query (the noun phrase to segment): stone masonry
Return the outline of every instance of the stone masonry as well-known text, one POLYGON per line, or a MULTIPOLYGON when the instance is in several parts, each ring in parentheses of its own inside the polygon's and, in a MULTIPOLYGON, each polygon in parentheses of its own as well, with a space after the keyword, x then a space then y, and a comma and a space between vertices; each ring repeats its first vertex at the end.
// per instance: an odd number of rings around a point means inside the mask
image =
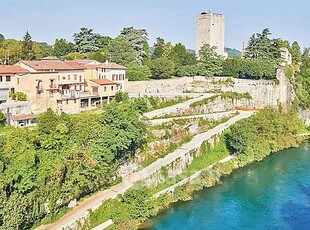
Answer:
POLYGON ((189 91, 201 93, 212 90, 230 91, 240 93, 244 93, 248 92, 252 97, 251 107, 259 109, 269 106, 276 106, 280 103, 285 108, 289 108, 294 100, 294 91, 292 86, 286 78, 283 70, 279 69, 277 72, 278 81, 264 80, 232 79, 234 83, 222 83, 228 78, 220 78, 208 79, 204 77, 187 77, 172 79, 129 82, 126 85, 126 91, 133 95, 138 95, 143 96, 153 94, 159 94, 163 93, 175 95, 184 95, 184 92, 189 91))
POLYGON ((225 20, 224 15, 211 12, 205 13, 207 12, 202 12, 197 16, 196 29, 196 56, 199 56, 199 52, 203 45, 208 44, 212 47, 216 47, 215 51, 220 55, 226 58, 227 54, 224 49, 225 27, 225 20))

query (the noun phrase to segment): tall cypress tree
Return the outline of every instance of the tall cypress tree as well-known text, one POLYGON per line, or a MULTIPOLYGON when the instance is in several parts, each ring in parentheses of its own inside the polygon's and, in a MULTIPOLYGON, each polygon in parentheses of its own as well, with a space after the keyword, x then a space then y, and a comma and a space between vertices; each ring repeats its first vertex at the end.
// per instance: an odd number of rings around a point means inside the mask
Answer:
POLYGON ((291 48, 292 52, 292 60, 293 64, 300 64, 302 60, 301 55, 301 50, 299 45, 297 41, 294 41, 292 44, 291 48))
POLYGON ((33 44, 32 38, 28 31, 27 31, 24 37, 23 38, 22 45, 23 43, 22 52, 22 58, 26 60, 30 60, 34 59, 33 44))

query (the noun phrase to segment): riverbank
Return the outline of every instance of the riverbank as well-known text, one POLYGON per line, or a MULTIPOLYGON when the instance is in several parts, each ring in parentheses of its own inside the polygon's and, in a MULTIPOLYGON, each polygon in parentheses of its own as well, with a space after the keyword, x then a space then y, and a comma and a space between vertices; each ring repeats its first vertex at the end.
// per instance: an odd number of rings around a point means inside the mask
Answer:
MULTIPOLYGON (((114 199, 105 201, 99 209, 90 214, 89 218, 84 225, 91 228, 111 218, 115 224, 111 228, 119 229, 123 228, 130 229, 136 229, 140 223, 156 215, 162 210, 166 209, 173 203, 192 199, 192 195, 197 191, 214 186, 223 177, 230 174, 234 171, 245 166, 255 161, 260 161, 270 154, 285 149, 292 147, 296 147, 305 139, 297 134, 306 130, 295 114, 291 113, 284 113, 281 111, 271 109, 267 109, 255 116, 238 122, 232 127, 230 132, 220 138, 219 144, 223 147, 223 142, 227 152, 232 153, 237 150, 240 154, 231 160, 223 163, 218 163, 207 170, 202 170, 199 177, 179 187, 174 188, 173 194, 164 194, 154 198, 154 192, 156 189, 147 187, 141 183, 137 184, 134 188, 128 190, 125 194, 114 199)), ((196 162, 210 162, 204 160, 208 157, 218 154, 217 145, 213 146, 204 145, 200 149, 202 153, 201 156, 196 158, 196 162)), ((202 165, 206 168, 210 163, 206 165, 196 163, 197 167, 192 167, 191 172, 192 174, 200 170, 202 165)))
POLYGON ((210 188, 202 190, 193 194, 193 200, 185 202, 179 202, 174 204, 168 209, 161 212, 155 217, 150 219, 148 227, 153 230, 194 229, 205 229, 214 230, 221 229, 225 230, 234 229, 251 229, 255 230, 264 229, 309 229, 310 223, 310 205, 309 201, 310 175, 310 156, 309 152, 310 142, 307 141, 299 147, 281 151, 276 154, 272 154, 260 162, 255 162, 235 171, 230 175, 223 178, 220 183, 210 188))

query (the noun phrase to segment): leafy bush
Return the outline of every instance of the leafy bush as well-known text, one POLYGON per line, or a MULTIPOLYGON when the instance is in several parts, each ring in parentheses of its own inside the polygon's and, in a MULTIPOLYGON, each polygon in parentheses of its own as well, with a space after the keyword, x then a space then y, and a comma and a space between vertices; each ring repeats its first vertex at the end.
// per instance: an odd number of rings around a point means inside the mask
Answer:
POLYGON ((126 76, 127 77, 129 81, 136 81, 149 80, 152 74, 150 68, 147 66, 139 65, 135 63, 131 63, 127 65, 126 76))
POLYGON ((19 92, 13 93, 11 91, 9 95, 12 100, 25 101, 27 101, 27 97, 25 93, 21 92, 19 92))

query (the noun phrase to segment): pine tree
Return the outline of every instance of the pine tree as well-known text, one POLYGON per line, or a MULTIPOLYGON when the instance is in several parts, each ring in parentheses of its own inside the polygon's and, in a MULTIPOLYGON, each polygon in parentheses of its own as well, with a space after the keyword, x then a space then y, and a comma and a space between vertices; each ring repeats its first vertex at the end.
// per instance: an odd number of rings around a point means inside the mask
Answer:
POLYGON ((297 41, 294 41, 292 44, 291 48, 292 52, 292 60, 293 64, 300 64, 302 60, 301 57, 301 50, 299 45, 297 41))
POLYGON ((24 37, 23 36, 22 46, 23 44, 22 51, 22 58, 27 60, 31 60, 34 59, 33 43, 32 38, 28 31, 27 31, 24 37))
POLYGON ((163 39, 159 37, 157 38, 156 39, 156 43, 154 45, 154 50, 152 55, 152 59, 154 59, 162 57, 163 53, 164 53, 164 49, 165 43, 164 39, 163 39))

